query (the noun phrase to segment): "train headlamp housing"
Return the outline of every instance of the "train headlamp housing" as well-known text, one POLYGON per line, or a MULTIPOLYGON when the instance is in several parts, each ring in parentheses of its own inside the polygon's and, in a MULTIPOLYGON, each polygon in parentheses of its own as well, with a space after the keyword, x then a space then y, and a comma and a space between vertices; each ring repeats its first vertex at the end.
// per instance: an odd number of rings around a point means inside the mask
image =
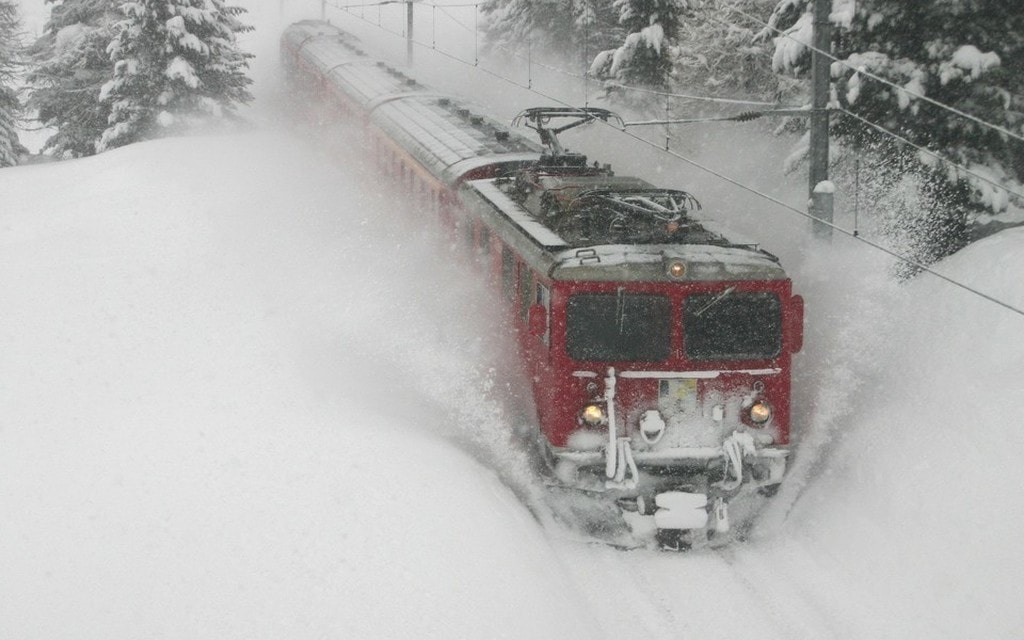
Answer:
POLYGON ((607 424, 607 412, 606 407, 602 404, 596 403, 592 403, 584 406, 580 412, 579 417, 579 422, 583 425, 591 427, 597 427, 607 424))
POLYGON ((683 279, 686 275, 687 271, 686 265, 684 262, 677 260, 672 260, 666 267, 666 272, 669 277, 675 280, 683 279))
POLYGON ((751 422, 757 426, 761 426, 765 424, 772 418, 773 412, 772 406, 766 400, 760 399, 752 404, 749 408, 748 413, 751 422))

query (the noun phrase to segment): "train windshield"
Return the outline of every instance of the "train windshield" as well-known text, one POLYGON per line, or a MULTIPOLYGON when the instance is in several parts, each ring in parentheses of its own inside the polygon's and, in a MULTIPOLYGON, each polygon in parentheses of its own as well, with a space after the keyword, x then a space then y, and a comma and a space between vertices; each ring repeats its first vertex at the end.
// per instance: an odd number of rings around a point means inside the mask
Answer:
POLYGON ((626 293, 621 290, 617 293, 603 294, 578 294, 570 297, 567 306, 567 351, 574 360, 637 361, 652 362, 668 359, 671 348, 671 326, 672 306, 668 297, 658 295, 626 293))
POLYGON ((722 292, 713 294, 690 295, 686 300, 684 307, 684 339, 686 358, 693 360, 756 359, 772 358, 780 354, 782 343, 781 305, 777 296, 769 292, 749 293, 734 293, 732 287, 722 292))

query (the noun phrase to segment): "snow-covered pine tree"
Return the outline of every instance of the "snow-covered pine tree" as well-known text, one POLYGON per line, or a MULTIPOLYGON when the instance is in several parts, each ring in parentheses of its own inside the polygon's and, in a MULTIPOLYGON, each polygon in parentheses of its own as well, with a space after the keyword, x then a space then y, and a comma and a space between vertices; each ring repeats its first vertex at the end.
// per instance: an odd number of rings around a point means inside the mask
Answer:
POLYGON ((15 3, 9 0, 0 0, 0 167, 17 165, 20 155, 26 151, 18 139, 16 126, 21 113, 21 104, 15 85, 15 74, 20 63, 22 46, 20 40, 18 12, 15 3))
POLYGON ((775 5, 775 0, 704 0, 692 6, 685 20, 679 25, 672 76, 673 84, 687 91, 732 98, 745 97, 771 101, 781 90, 780 77, 772 72, 770 60, 764 55, 768 44, 751 42, 758 30, 750 27, 750 21, 744 15, 762 15, 775 5))
POLYGON ((109 48, 114 76, 101 90, 101 99, 111 104, 110 126, 103 133, 97 147, 101 151, 184 129, 204 117, 234 116, 238 104, 250 101, 252 97, 247 88, 251 81, 245 74, 251 54, 243 52, 237 45, 236 34, 251 30, 238 17, 245 9, 225 4, 222 0, 134 0, 121 5, 126 18, 117 25, 117 33, 109 48))
POLYGON ((557 55, 574 62, 582 60, 589 64, 589 58, 595 52, 611 46, 621 38, 621 28, 617 23, 617 13, 611 0, 488 0, 480 7, 485 17, 484 33, 489 48, 525 55, 527 47, 536 53, 557 55))
POLYGON ((665 87, 668 83, 673 64, 672 46, 678 35, 683 11, 687 8, 687 0, 615 0, 614 5, 619 14, 619 21, 627 34, 621 45, 616 48, 603 51, 596 56, 591 66, 591 74, 599 78, 612 80, 626 84, 650 87, 665 87))
MULTIPOLYGON (((846 64, 832 64, 834 96, 838 106, 1018 193, 1024 190, 1024 145, 1019 138, 1024 132, 1024 4, 999 0, 946 0, 942 2, 910 2, 900 0, 833 0, 831 19, 834 25, 833 54, 846 64), (977 118, 969 119, 918 98, 923 95, 977 118), (897 88, 866 77, 865 71, 885 79, 897 88), (1014 135, 981 125, 978 120, 995 124, 1014 135)), ((1007 192, 878 131, 853 117, 840 115, 833 118, 832 133, 849 148, 854 148, 877 169, 870 184, 880 209, 900 213, 886 222, 916 259, 926 263, 955 251, 965 243, 968 219, 980 211, 999 213, 1012 206, 1007 192)), ((801 74, 808 69, 811 25, 811 0, 781 0, 768 22, 787 35, 775 38, 773 65, 781 73, 801 74)), ((762 36, 779 35, 766 29, 762 36)))
POLYGON ((37 119, 45 126, 56 131, 44 144, 43 150, 57 157, 80 157, 96 154, 96 145, 108 124, 110 105, 99 100, 101 87, 112 78, 112 67, 107 49, 114 34, 114 25, 121 16, 115 0, 53 0, 54 4, 43 34, 32 47, 33 67, 28 76, 30 88, 29 107, 37 111, 37 119))

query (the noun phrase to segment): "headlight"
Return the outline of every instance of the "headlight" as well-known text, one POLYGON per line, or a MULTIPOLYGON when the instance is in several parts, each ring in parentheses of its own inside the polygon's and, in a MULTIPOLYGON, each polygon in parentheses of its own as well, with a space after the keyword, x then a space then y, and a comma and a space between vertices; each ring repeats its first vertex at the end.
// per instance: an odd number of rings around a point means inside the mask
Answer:
POLYGON ((584 407, 580 414, 580 419, 582 423, 591 426, 599 426, 607 422, 607 415, 604 407, 597 404, 591 404, 584 407))
POLYGON ((772 408, 770 404, 763 400, 758 400, 751 405, 749 411, 750 420, 757 425, 763 425, 771 419, 772 415, 772 408))

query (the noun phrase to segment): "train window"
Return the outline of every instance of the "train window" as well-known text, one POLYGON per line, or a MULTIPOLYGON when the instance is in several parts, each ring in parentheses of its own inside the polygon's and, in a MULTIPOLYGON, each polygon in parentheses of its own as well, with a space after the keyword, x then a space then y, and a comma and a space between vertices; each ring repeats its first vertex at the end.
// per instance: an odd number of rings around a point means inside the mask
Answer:
POLYGON ((515 273, 515 259, 511 250, 506 246, 502 244, 502 285, 505 298, 510 301, 514 301, 516 284, 515 273))
POLYGON ((479 225, 477 242, 478 241, 477 249, 479 257, 485 257, 489 254, 490 240, 490 233, 488 228, 482 225, 479 225))
POLYGON ((693 295, 686 298, 683 317, 685 354, 691 360, 762 359, 775 357, 781 352, 782 340, 781 305, 778 296, 769 292, 747 293, 733 293, 730 288, 720 293, 693 295))
POLYGON ((424 213, 431 214, 433 213, 433 193, 429 186, 422 180, 417 180, 417 205, 424 213))
POLYGON ((550 339, 550 291, 548 287, 538 282, 536 285, 536 303, 541 305, 544 307, 547 318, 547 329, 542 337, 542 341, 545 345, 549 345, 550 339))
POLYGON ((527 320, 529 307, 533 304, 534 298, 532 272, 524 265, 520 265, 520 277, 519 282, 521 310, 521 316, 524 322, 527 320))
POLYGON ((570 297, 567 306, 567 351, 574 360, 632 361, 652 362, 666 360, 671 352, 672 305, 668 297, 658 295, 626 293, 620 289, 617 293, 601 294, 577 294, 570 297))

